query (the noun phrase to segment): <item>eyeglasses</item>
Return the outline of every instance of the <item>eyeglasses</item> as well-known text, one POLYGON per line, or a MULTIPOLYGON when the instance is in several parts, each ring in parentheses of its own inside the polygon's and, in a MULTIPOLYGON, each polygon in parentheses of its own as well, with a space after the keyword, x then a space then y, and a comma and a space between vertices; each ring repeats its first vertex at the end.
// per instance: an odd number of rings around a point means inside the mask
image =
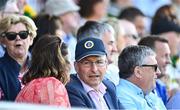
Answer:
POLYGON ((4 32, 2 35, 2 37, 6 37, 9 41, 15 40, 17 36, 18 35, 19 35, 21 39, 26 39, 28 37, 29 33, 28 31, 20 31, 19 33, 13 32, 4 32))
POLYGON ((157 71, 158 67, 158 65, 156 64, 154 65, 142 65, 140 66, 147 67, 153 67, 155 72, 157 71))
POLYGON ((94 64, 98 67, 103 67, 108 63, 104 60, 99 60, 95 62, 87 61, 80 61, 81 64, 85 67, 90 67, 94 64))
POLYGON ((130 34, 129 36, 129 34, 125 36, 130 37, 136 40, 137 39, 138 39, 140 38, 136 35, 132 35, 130 34))

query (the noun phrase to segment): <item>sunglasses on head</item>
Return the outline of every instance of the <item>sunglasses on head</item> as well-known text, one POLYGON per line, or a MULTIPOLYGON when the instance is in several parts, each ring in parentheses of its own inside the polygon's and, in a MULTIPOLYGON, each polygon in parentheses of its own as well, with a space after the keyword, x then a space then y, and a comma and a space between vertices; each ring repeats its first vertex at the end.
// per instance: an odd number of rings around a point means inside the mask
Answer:
POLYGON ((6 32, 2 34, 2 36, 7 38, 7 39, 11 41, 16 39, 17 35, 19 35, 21 39, 26 39, 28 37, 29 33, 28 31, 20 31, 19 33, 13 32, 6 32))

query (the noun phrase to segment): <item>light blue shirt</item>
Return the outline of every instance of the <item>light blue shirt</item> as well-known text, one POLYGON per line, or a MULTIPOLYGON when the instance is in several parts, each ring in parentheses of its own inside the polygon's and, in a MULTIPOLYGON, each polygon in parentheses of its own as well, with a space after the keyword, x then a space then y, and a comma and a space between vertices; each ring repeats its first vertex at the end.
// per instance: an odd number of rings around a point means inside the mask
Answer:
POLYGON ((5 52, 5 51, 1 44, 0 45, 0 57, 3 57, 5 52))
POLYGON ((120 78, 119 77, 119 70, 117 66, 113 64, 109 64, 107 70, 106 71, 105 78, 109 79, 111 81, 117 86, 119 83, 120 78))
POLYGON ((120 79, 120 81, 118 85, 117 86, 116 95, 117 93, 118 99, 121 103, 122 105, 125 109, 138 110, 166 110, 166 109, 162 101, 156 94, 152 93, 152 92, 145 96, 144 95, 142 89, 137 86, 129 81, 124 79, 120 79))

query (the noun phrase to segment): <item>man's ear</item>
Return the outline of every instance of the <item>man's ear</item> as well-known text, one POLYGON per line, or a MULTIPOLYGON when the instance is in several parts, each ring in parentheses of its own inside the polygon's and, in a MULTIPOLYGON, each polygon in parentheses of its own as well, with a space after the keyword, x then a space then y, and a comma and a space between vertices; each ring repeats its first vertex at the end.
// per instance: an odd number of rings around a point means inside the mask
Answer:
POLYGON ((134 69, 134 73, 135 77, 137 77, 139 79, 143 78, 142 77, 141 67, 140 66, 136 66, 134 69))

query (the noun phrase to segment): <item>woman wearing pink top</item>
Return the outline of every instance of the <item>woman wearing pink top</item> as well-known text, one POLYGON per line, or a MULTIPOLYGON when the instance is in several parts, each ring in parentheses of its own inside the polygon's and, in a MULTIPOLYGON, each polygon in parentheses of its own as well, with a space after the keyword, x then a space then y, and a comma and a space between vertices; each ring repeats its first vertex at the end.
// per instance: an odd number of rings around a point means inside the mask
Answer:
POLYGON ((17 102, 32 103, 38 104, 53 105, 61 106, 66 107, 70 107, 70 105, 67 92, 64 86, 68 81, 69 79, 69 65, 64 58, 61 52, 61 46, 62 42, 60 38, 55 36, 49 35, 45 35, 37 41, 32 51, 32 60, 31 65, 28 72, 23 76, 22 83, 26 86, 21 90, 16 99, 17 102))

